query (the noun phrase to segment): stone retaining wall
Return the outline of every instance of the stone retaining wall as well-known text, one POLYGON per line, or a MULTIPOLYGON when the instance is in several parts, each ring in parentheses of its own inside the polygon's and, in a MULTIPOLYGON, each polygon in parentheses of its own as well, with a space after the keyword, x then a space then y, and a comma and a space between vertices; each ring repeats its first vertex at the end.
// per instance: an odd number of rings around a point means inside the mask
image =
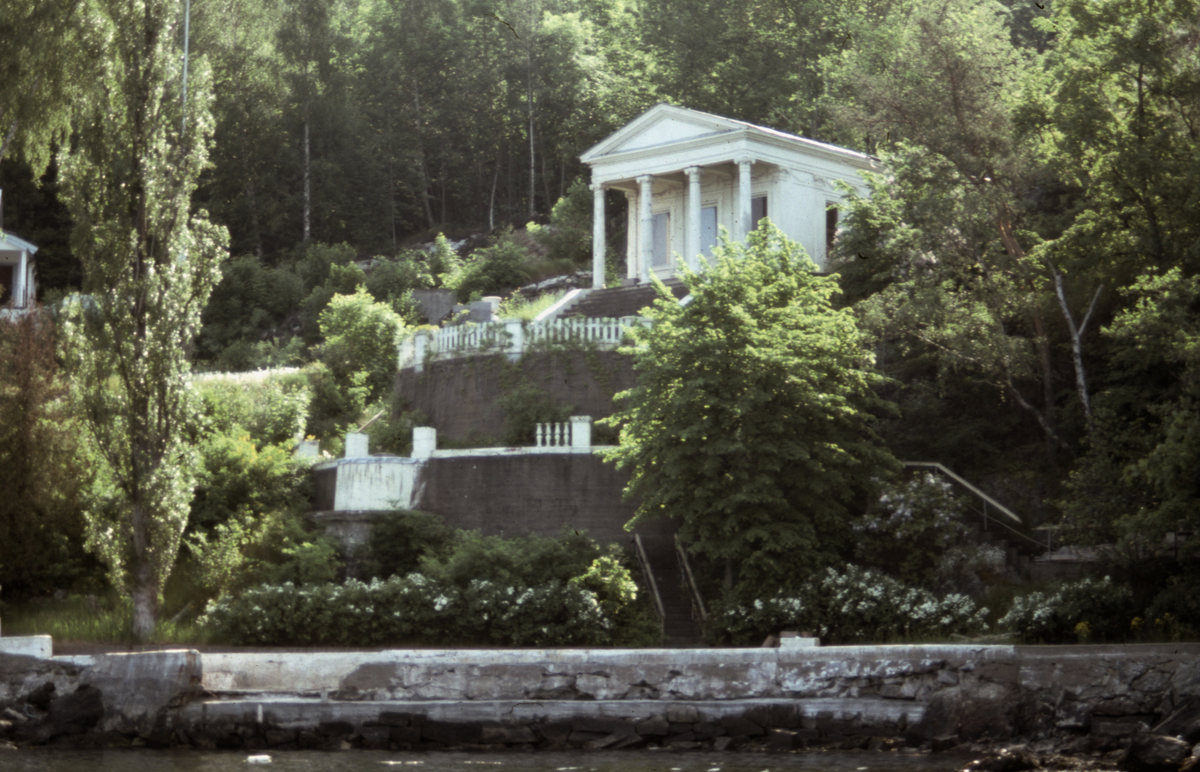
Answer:
POLYGON ((782 750, 810 745, 849 747, 945 746, 976 740, 1067 738, 1088 748, 1116 748, 1145 727, 1200 724, 1200 644, 1141 646, 1029 647, 961 645, 833 647, 804 649, 567 650, 416 650, 354 653, 206 654, 175 652, 54 659, 0 658, 0 710, 17 714, 1 731, 23 742, 43 742, 65 735, 137 738, 148 743, 242 748, 319 747, 432 748, 461 745, 604 748, 659 746, 724 749, 748 746, 782 750))

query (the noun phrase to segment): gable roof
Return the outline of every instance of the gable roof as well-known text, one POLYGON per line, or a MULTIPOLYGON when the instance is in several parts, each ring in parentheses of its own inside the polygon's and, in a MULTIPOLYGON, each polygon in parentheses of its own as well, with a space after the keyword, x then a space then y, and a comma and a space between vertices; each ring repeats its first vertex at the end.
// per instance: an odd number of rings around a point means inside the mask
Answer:
POLYGON ((7 231, 0 230, 0 251, 26 251, 32 255, 38 251, 38 247, 22 239, 7 231))
POLYGON ((628 153, 643 152, 656 147, 664 147, 694 140, 720 142, 737 136, 798 150, 806 150, 816 155, 831 156, 864 168, 871 166, 874 159, 866 154, 750 123, 660 102, 608 137, 587 150, 579 158, 588 165, 614 160, 628 153))

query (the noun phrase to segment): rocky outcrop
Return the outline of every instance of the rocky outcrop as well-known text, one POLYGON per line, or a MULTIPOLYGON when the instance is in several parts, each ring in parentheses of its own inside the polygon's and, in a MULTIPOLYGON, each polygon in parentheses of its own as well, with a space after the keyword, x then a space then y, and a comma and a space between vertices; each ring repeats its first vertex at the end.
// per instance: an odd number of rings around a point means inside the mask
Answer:
POLYGON ((149 744, 167 745, 173 741, 173 721, 178 709, 200 694, 202 673, 200 655, 193 650, 100 655, 90 665, 78 666, 56 660, 0 655, 0 712, 5 718, 0 724, 0 740, 29 744, 70 741, 86 744, 126 742, 134 738, 149 744))

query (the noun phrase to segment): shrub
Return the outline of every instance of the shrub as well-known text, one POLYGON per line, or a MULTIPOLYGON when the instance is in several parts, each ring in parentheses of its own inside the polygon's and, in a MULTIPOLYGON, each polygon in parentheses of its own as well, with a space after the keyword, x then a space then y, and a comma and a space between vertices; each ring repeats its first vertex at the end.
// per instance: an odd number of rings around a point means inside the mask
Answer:
POLYGON ((987 608, 979 608, 969 597, 954 593, 941 598, 926 590, 911 587, 883 574, 848 564, 842 571, 830 568, 806 582, 799 592, 758 599, 751 602, 725 602, 716 605, 708 634, 716 640, 744 644, 758 643, 767 636, 785 630, 809 631, 829 643, 854 643, 877 642, 899 637, 928 637, 967 633, 986 629, 987 608))
POLYGON ((202 467, 189 515, 189 530, 209 532, 217 525, 240 515, 259 517, 267 513, 304 508, 308 500, 310 480, 307 468, 295 462, 285 446, 268 444, 260 447, 246 432, 232 434, 214 434, 203 439, 199 444, 202 467))
POLYGON ((1109 576, 1102 579, 1085 578, 1073 583, 1065 583, 1050 592, 1034 592, 1015 598, 1009 611, 998 623, 1000 627, 1014 631, 1025 641, 1053 643, 1073 641, 1082 637, 1100 640, 1119 640, 1128 634, 1134 613, 1131 589, 1125 585, 1115 585, 1109 576), (1086 623, 1084 635, 1076 628, 1086 623))
POLYGON ((284 443, 291 440, 305 429, 311 396, 306 379, 288 371, 272 373, 232 376, 209 374, 193 378, 193 383, 200 399, 202 421, 205 431, 218 434, 235 435, 245 432, 260 444, 284 443))
POLYGON ((593 222, 593 196, 587 183, 578 177, 571 185, 566 194, 555 203, 552 209, 549 226, 541 226, 531 222, 526 228, 534 239, 547 249, 547 257, 553 260, 560 260, 576 266, 590 265, 592 254, 593 222))
POLYGON ((320 355, 336 378, 347 379, 357 372, 367 373, 364 385, 368 387, 368 399, 377 399, 390 391, 396 370, 398 340, 405 327, 404 320, 387 304, 374 302, 364 287, 360 286, 351 294, 334 296, 320 316, 321 331, 326 340, 320 355))
POLYGON ((604 614, 593 593, 571 584, 556 583, 535 587, 499 584, 477 579, 458 589, 416 573, 368 584, 354 580, 302 587, 290 582, 253 588, 232 599, 227 597, 208 603, 204 622, 229 641, 241 645, 375 645, 391 643, 465 641, 522 646, 553 646, 609 643, 612 623, 604 614))
POLYGON ((376 516, 372 523, 370 535, 367 544, 368 557, 364 560, 364 569, 368 578, 386 578, 394 575, 403 576, 416 571, 423 556, 438 556, 448 554, 455 537, 455 531, 445 524, 440 516, 411 510, 399 509, 376 516))
POLYGON ((476 251, 468 262, 449 279, 448 286, 455 290, 459 302, 467 302, 479 296, 502 293, 520 286, 529 281, 528 256, 524 248, 515 242, 510 231, 505 231, 491 246, 476 251))
POLYGON ((932 588, 938 586, 945 577, 943 569, 954 569, 953 561, 945 564, 944 558, 965 536, 967 528, 962 521, 965 505, 953 492, 948 482, 930 472, 918 476, 903 484, 888 484, 883 486, 878 500, 855 526, 859 538, 856 548, 856 558, 865 565, 892 573, 910 584, 932 588))

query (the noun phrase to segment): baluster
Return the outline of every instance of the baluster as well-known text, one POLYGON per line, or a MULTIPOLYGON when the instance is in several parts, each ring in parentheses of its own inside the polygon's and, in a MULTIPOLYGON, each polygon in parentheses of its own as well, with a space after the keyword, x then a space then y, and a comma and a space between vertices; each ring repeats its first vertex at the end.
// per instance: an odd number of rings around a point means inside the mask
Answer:
POLYGON ((542 447, 545 445, 545 423, 538 423, 536 426, 536 447, 542 447))

